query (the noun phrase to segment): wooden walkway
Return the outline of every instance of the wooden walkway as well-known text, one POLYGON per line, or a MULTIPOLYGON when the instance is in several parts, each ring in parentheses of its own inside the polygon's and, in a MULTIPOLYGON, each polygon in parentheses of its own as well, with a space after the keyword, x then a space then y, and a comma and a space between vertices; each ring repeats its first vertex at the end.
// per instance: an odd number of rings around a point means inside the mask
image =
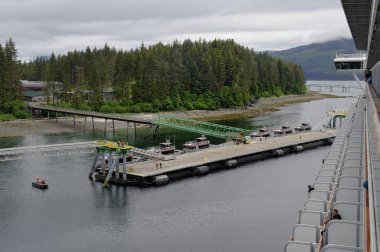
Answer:
POLYGON ((46 157, 66 155, 79 154, 90 153, 94 153, 96 149, 96 141, 92 141, 88 142, 80 142, 48 145, 30 146, 0 149, 0 162, 5 161, 25 159, 29 158, 42 157, 46 157))
POLYGON ((114 120, 119 121, 130 122, 139 124, 143 124, 152 125, 153 123, 151 120, 143 119, 136 117, 117 114, 102 113, 100 112, 88 111, 72 109, 59 108, 43 105, 39 104, 41 103, 36 103, 30 102, 27 107, 31 110, 37 110, 55 113, 61 113, 65 114, 83 116, 85 117, 100 118, 107 120, 114 120))
POLYGON ((157 169, 157 161, 154 160, 141 163, 136 163, 128 167, 127 175, 133 175, 141 178, 159 175, 178 170, 205 165, 211 163, 226 160, 234 159, 242 156, 251 155, 256 153, 275 150, 287 147, 293 147, 307 143, 322 140, 326 140, 336 136, 336 130, 328 130, 321 132, 308 132, 276 137, 268 138, 267 140, 263 139, 260 141, 254 141, 249 144, 232 145, 228 145, 221 147, 208 149, 196 152, 177 155, 174 160, 160 161, 163 167, 157 169))

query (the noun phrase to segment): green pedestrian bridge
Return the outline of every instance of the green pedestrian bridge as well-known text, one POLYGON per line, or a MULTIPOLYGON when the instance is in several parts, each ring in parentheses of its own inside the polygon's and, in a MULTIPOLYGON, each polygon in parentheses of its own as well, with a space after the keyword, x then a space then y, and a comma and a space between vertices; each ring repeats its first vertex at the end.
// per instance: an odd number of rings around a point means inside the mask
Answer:
POLYGON ((195 133, 227 139, 244 139, 245 136, 248 136, 250 131, 242 128, 233 127, 202 121, 185 118, 179 117, 172 115, 160 115, 155 119, 153 120, 153 124, 159 126, 163 126, 195 133))

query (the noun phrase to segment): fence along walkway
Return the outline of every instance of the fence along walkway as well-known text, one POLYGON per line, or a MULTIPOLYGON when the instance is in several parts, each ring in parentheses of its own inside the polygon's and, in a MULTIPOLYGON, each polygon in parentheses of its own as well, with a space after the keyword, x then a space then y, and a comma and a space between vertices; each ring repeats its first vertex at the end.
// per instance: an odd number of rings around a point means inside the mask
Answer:
POLYGON ((75 115, 90 117, 107 119, 108 120, 112 120, 130 122, 141 124, 146 124, 151 125, 152 121, 147 119, 143 119, 131 116, 127 116, 118 114, 103 113, 99 112, 89 111, 79 110, 75 109, 59 108, 43 105, 36 103, 30 102, 27 107, 31 110, 37 110, 56 113, 61 113, 75 115))
POLYGON ((32 146, 0 149, 0 162, 3 161, 16 160, 37 157, 41 157, 56 156, 76 154, 91 153, 95 152, 96 148, 96 141, 91 141, 89 142, 82 142, 59 144, 48 145, 32 146))
POLYGON ((355 107, 351 109, 343 125, 339 131, 328 155, 327 155, 314 185, 314 191, 309 192, 309 198, 305 203, 304 209, 300 211, 299 222, 293 229, 292 238, 285 246, 285 251, 289 252, 304 251, 357 251, 377 251, 378 235, 376 217, 379 210, 380 176, 380 163, 377 156, 377 145, 375 125, 379 124, 377 116, 373 116, 376 112, 369 94, 367 94, 368 99, 361 98, 355 107), (337 209, 343 220, 332 220, 332 209, 337 209), (368 184, 368 190, 364 189, 362 185, 365 180, 368 184))
POLYGON ((347 111, 345 110, 328 110, 327 109, 325 118, 319 123, 313 127, 313 130, 318 131, 318 130, 322 130, 330 127, 330 126, 333 121, 335 125, 334 119, 335 120, 337 118, 345 118, 347 115, 347 111))

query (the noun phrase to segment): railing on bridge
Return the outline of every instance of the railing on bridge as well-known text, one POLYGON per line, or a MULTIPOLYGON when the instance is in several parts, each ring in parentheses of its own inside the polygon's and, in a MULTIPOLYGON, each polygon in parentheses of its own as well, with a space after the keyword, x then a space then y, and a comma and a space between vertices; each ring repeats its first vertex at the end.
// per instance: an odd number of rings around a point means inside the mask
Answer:
POLYGON ((187 131, 202 134, 226 139, 233 138, 242 139, 249 134, 249 130, 217 124, 202 121, 179 117, 171 115, 159 115, 157 119, 153 120, 153 123, 160 126, 164 126, 168 127, 187 131))
POLYGON ((0 162, 3 161, 17 160, 36 157, 43 157, 56 156, 76 154, 93 153, 96 149, 96 144, 95 140, 90 142, 81 142, 61 144, 34 146, 21 147, 0 149, 0 162))
POLYGON ((31 110, 39 110, 48 112, 57 113, 69 114, 88 117, 102 118, 108 120, 112 120, 129 122, 133 122, 135 123, 151 125, 152 124, 151 120, 147 119, 145 119, 133 116, 128 116, 121 114, 104 113, 92 111, 88 111, 69 108, 59 108, 47 105, 43 105, 39 103, 29 102, 27 107, 31 110))
POLYGON ((331 110, 326 110, 326 115, 325 117, 320 123, 313 127, 313 130, 317 131, 319 130, 323 130, 330 127, 331 126, 335 126, 336 124, 335 120, 337 119, 335 118, 345 118, 347 114, 347 110, 343 109, 329 109, 331 110), (332 124, 334 125, 331 125, 332 124))
POLYGON ((139 154, 145 156, 155 159, 164 159, 164 156, 162 154, 153 152, 151 151, 146 150, 135 147, 130 150, 133 153, 139 154))

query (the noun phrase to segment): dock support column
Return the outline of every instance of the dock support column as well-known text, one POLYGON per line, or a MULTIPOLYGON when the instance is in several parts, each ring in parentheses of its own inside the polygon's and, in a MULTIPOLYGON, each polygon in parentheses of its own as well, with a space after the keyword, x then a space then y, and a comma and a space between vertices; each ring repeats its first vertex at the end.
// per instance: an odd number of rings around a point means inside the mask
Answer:
POLYGON ((30 109, 31 115, 31 119, 33 119, 33 109, 32 108, 30 109))
MULTIPOLYGON (((158 134, 158 127, 160 126, 156 125, 155 124, 155 128, 153 134, 153 139, 157 139, 156 138, 158 134)), ((152 126, 154 126, 153 124, 152 126)))
POLYGON ((48 121, 50 119, 50 115, 49 111, 47 111, 48 121))
POLYGON ((123 159, 123 180, 127 181, 125 180, 127 180, 126 165, 126 154, 127 153, 123 152, 123 157, 122 155, 123 159))
POLYGON ((134 131, 135 139, 135 144, 136 142, 136 134, 137 136, 136 130, 137 126, 136 128, 136 121, 134 124, 134 129, 135 127, 134 131))
POLYGON ((73 114, 74 128, 76 125, 75 114, 73 114))
POLYGON ((129 127, 129 123, 127 120, 126 134, 126 139, 128 139, 128 133, 129 127))
POLYGON ((112 150, 109 150, 108 157, 108 164, 107 165, 108 169, 110 169, 112 162, 112 150))
POLYGON ((84 122, 84 133, 86 129, 86 119, 87 117, 85 115, 84 122))
POLYGON ((112 125, 113 129, 113 138, 115 135, 115 124, 113 119, 112 122, 113 127, 112 125))
POLYGON ((99 148, 96 148, 97 152, 91 168, 91 170, 89 174, 89 178, 92 179, 93 179, 93 175, 96 170, 96 167, 98 159, 100 155, 99 154, 100 151, 99 148))
POLYGON ((94 134, 94 117, 92 117, 92 128, 94 134))
POLYGON ((104 136, 106 136, 106 131, 107 119, 105 119, 104 130, 104 136))
POLYGON ((55 112, 56 124, 58 121, 57 112, 55 112))
POLYGON ((118 181, 119 177, 119 171, 120 173, 119 166, 119 162, 120 154, 116 154, 118 155, 115 157, 116 166, 115 171, 115 177, 118 181))
POLYGON ((102 167, 101 165, 102 171, 102 175, 106 174, 105 173, 106 167, 105 156, 106 154, 104 149, 102 152, 102 167))
POLYGON ((119 162, 118 157, 116 157, 113 161, 112 158, 112 154, 110 151, 111 155, 110 156, 111 158, 108 163, 109 165, 108 173, 106 178, 103 184, 103 186, 108 186, 108 183, 112 175, 113 171, 115 168, 117 163, 119 162))
POLYGON ((67 113, 65 113, 65 123, 67 123, 67 113))

